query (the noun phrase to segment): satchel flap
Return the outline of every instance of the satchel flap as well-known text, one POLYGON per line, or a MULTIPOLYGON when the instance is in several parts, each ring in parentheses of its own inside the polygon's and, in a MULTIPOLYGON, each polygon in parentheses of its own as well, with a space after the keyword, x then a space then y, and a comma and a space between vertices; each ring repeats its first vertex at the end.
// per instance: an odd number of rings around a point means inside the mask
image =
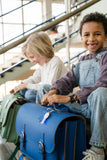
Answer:
POLYGON ((16 119, 16 131, 19 136, 21 136, 21 133, 24 133, 25 135, 25 143, 30 143, 31 147, 35 146, 36 147, 35 150, 38 149, 36 150, 40 151, 39 144, 43 144, 44 142, 45 147, 45 151, 48 153, 50 153, 54 151, 55 145, 55 136, 57 132, 59 125, 63 122, 70 118, 74 119, 76 119, 72 117, 75 117, 80 119, 80 116, 77 117, 77 116, 78 115, 67 112, 62 112, 60 113, 55 111, 51 112, 51 114, 47 120, 43 124, 41 123, 45 114, 48 112, 47 106, 36 105, 36 104, 31 103, 27 103, 23 105, 22 105, 18 112, 16 119))
POLYGON ((2 126, 5 126, 8 114, 8 113, 11 108, 13 103, 17 100, 17 97, 19 97, 19 94, 8 94, 10 95, 6 95, 3 99, 1 105, 0 117, 2 124, 2 126))

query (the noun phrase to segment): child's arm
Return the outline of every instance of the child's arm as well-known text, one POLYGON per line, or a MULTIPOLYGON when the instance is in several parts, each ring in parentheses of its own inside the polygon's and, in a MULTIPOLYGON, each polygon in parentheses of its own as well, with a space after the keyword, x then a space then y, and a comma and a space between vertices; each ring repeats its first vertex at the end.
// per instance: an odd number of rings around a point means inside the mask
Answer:
POLYGON ((51 84, 58 79, 65 75, 67 75, 65 74, 69 71, 68 70, 65 66, 64 64, 59 57, 55 56, 56 57, 53 57, 50 61, 47 66, 47 69, 45 70, 48 70, 43 72, 47 74, 45 74, 46 76, 43 83, 46 83, 51 84))
POLYGON ((55 88, 54 90, 50 90, 49 93, 45 94, 41 102, 42 105, 53 105, 55 103, 65 104, 69 102, 73 103, 74 102, 79 103, 79 99, 78 98, 75 94, 71 96, 65 95, 60 95, 56 94, 57 92, 57 91, 55 88))

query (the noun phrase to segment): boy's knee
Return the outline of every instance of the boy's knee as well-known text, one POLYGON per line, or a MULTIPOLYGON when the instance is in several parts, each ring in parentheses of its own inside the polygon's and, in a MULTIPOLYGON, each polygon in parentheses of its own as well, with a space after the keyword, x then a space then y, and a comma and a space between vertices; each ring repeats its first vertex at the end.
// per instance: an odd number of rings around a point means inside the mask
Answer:
POLYGON ((98 103, 104 102, 104 105, 107 101, 107 97, 106 99, 107 92, 107 88, 101 87, 98 88, 91 93, 88 98, 88 104, 91 105, 95 103, 95 104, 98 103))
POLYGON ((98 88, 89 95, 100 97, 101 97, 107 94, 107 88, 101 87, 98 88))
POLYGON ((106 94, 107 92, 107 88, 101 87, 100 87, 95 90, 95 91, 100 94, 103 95, 101 94, 106 94))

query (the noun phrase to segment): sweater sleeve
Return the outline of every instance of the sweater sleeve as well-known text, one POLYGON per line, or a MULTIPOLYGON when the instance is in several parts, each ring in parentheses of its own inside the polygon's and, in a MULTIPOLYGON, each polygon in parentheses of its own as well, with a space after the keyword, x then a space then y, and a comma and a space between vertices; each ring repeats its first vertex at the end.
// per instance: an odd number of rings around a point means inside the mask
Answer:
POLYGON ((50 68, 49 75, 50 79, 48 80, 50 80, 49 84, 51 84, 58 79, 65 75, 68 71, 68 70, 65 66, 63 62, 57 57, 54 59, 54 62, 50 64, 50 68))
POLYGON ((33 75, 23 81, 23 83, 26 83, 27 85, 27 89, 33 89, 37 90, 39 86, 39 84, 41 81, 41 67, 39 68, 35 71, 33 75))
POLYGON ((42 84, 50 84, 50 85, 55 81, 65 75, 68 71, 68 70, 65 66, 63 62, 61 61, 59 57, 55 56, 45 65, 44 66, 42 69, 42 84))

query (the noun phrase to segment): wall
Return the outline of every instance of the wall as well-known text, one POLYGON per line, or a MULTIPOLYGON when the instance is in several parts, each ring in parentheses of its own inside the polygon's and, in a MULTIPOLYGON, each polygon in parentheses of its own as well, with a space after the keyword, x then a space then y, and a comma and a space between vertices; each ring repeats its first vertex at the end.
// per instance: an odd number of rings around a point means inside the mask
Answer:
MULTIPOLYGON (((75 23, 72 27, 72 32, 79 29, 79 25, 81 20, 84 16, 85 15, 88 13, 95 12, 97 11, 98 12, 105 14, 107 14, 107 6, 106 8, 107 4, 107 0, 102 0, 98 2, 92 6, 87 9, 86 9, 80 13, 80 14, 75 21, 75 23)), ((71 43, 81 43, 81 41, 79 33, 77 35, 76 33, 73 37, 72 35, 71 43)))

